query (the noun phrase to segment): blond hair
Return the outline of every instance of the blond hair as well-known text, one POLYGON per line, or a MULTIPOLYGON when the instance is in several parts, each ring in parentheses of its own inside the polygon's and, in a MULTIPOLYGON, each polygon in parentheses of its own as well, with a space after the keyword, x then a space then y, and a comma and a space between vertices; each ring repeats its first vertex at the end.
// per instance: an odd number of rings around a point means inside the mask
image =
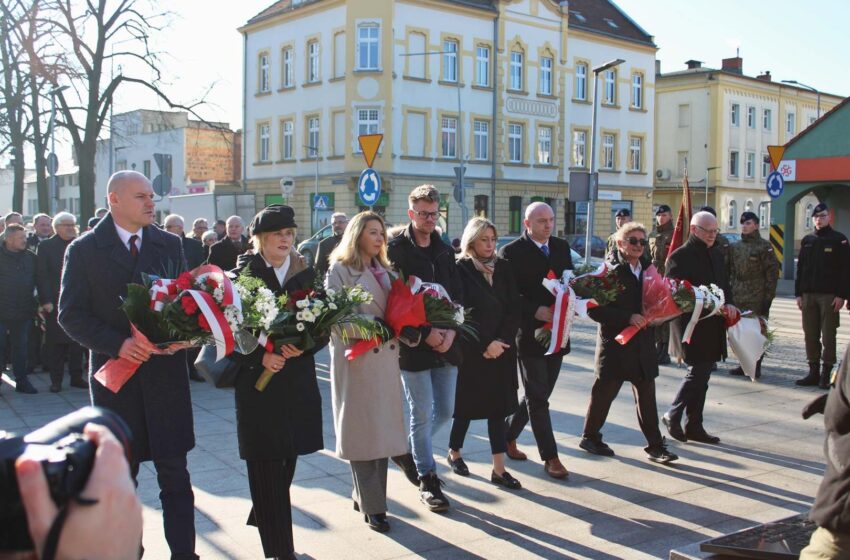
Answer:
POLYGON ((638 230, 643 232, 645 237, 647 236, 647 228, 642 224, 638 222, 627 222, 618 229, 615 234, 615 241, 622 241, 626 239, 630 233, 638 230))
POLYGON ((385 222, 379 214, 369 211, 357 213, 350 221, 339 243, 329 257, 330 263, 339 262, 359 270, 364 270, 366 265, 359 248, 359 241, 369 222, 378 221, 382 228, 384 243, 379 253, 375 258, 381 266, 388 270, 392 268, 387 255, 387 234, 385 222))
MULTIPOLYGON (((263 252, 264 240, 266 236, 281 230, 276 230, 274 231, 257 233, 251 236, 250 241, 255 253, 259 254, 263 252)), ((293 247, 290 249, 294 249, 297 232, 296 228, 282 228, 282 230, 291 230, 293 238, 293 247)), ((215 232, 205 232, 207 233, 211 233, 215 234, 215 232)))
POLYGON ((472 258, 476 257, 472 247, 475 242, 489 229, 493 230, 494 236, 498 237, 498 233, 494 224, 486 218, 480 217, 473 217, 467 224, 461 237, 459 258, 467 257, 472 258))
POLYGON ((424 184, 419 186, 418 186, 412 190, 408 197, 409 204, 411 209, 416 202, 423 201, 440 204, 440 195, 438 190, 432 184, 424 184))

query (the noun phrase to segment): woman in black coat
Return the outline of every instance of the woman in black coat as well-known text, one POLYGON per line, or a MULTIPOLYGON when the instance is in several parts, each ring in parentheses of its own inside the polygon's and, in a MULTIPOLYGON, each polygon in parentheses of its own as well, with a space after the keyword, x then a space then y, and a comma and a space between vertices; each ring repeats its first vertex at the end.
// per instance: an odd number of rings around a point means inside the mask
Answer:
POLYGON ((478 330, 478 341, 464 336, 460 341, 463 357, 458 373, 453 423, 450 436, 448 462, 455 473, 466 476, 470 473, 460 453, 471 419, 487 419, 489 437, 493 459, 492 482, 512 489, 521 489, 521 484, 504 469, 504 458, 507 447, 504 418, 517 410, 516 335, 519 325, 519 299, 513 274, 507 261, 495 255, 497 233, 494 225, 487 219, 476 217, 467 224, 462 237, 460 254, 457 266, 463 289, 463 298, 468 320, 478 330))
MULTIPOLYGON (((249 355, 232 354, 241 364, 235 383, 237 428, 240 456, 246 461, 253 506, 247 523, 258 527, 266 557, 295 559, 289 490, 294 474, 297 456, 312 453, 323 448, 321 400, 316 378, 314 354, 326 344, 326 339, 309 351, 304 353, 289 345, 280 353, 267 352, 261 346, 249 355), (265 367, 277 371, 263 392, 256 390, 254 386, 265 367)), ((271 205, 255 216, 250 229, 256 253, 241 255, 234 273, 249 274, 262 280, 277 295, 310 288, 314 285, 315 272, 294 249, 296 227, 292 208, 281 205, 271 205)))
POLYGON ((588 313, 591 318, 599 323, 596 357, 596 379, 593 385, 580 447, 591 453, 604 456, 614 456, 613 450, 603 442, 600 430, 605 423, 611 404, 626 380, 632 384, 639 424, 648 444, 645 450, 651 461, 666 463, 679 458, 667 450, 659 429, 655 390, 655 379, 659 374, 653 329, 641 314, 644 270, 652 263, 643 255, 647 244, 647 232, 642 224, 630 222, 623 225, 615 234, 617 250, 610 258, 609 265, 613 266, 617 279, 625 288, 610 304, 591 309, 588 313), (621 331, 631 325, 641 328, 628 343, 622 345, 614 339, 621 331))

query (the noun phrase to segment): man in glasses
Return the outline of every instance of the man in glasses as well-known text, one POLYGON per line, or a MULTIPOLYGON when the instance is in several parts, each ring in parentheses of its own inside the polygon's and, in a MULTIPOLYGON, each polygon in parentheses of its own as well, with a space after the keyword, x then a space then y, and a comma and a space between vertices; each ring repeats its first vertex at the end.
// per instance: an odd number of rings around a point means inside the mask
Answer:
MULTIPOLYGON (((726 354, 726 331, 724 314, 733 319, 740 313, 732 304, 732 292, 729 288, 723 255, 713 248, 719 232, 717 219, 708 211, 701 211, 693 215, 690 224, 690 235, 685 244, 672 253, 667 263, 666 276, 679 280, 686 280, 695 286, 715 284, 724 291, 726 302, 722 313, 702 319, 696 325, 689 343, 683 343, 684 360, 688 366, 688 371, 669 410, 662 419, 671 437, 683 442, 688 440, 711 444, 719 443, 720 438, 710 434, 704 429, 703 412, 710 375, 714 364, 726 354), (685 414, 687 418, 684 431, 680 424, 685 414)), ((689 313, 672 320, 671 333, 679 339, 691 318, 689 313)))
POLYGON ((831 228, 829 209, 825 203, 819 203, 812 211, 815 232, 803 238, 798 259, 795 287, 796 304, 802 312, 802 319, 809 372, 807 376, 796 381, 797 386, 817 386, 824 389, 829 389, 831 372, 836 360, 836 332, 839 325, 839 312, 850 294, 850 248, 847 237, 831 228))
MULTIPOLYGON (((403 386, 410 413, 410 431, 409 438, 412 454, 392 458, 411 482, 419 485, 421 501, 432 511, 441 512, 449 509, 449 502, 441 490, 441 480, 437 477, 432 445, 432 436, 450 420, 454 412, 455 390, 457 375, 455 353, 458 347, 451 349, 457 333, 453 330, 425 327, 418 330, 415 344, 407 335, 400 349, 400 363, 403 386)), ((434 185, 419 185, 410 193, 408 215, 412 222, 388 241, 388 257, 403 277, 418 276, 422 281, 440 283, 454 300, 460 299, 462 288, 455 264, 455 252, 441 238, 436 228, 439 217, 440 194, 434 185)))
MULTIPOLYGON (((666 269, 666 261, 674 231, 674 225, 672 221, 672 211, 669 205, 661 204, 656 211, 656 227, 650 237, 649 243, 651 262, 662 276, 666 269)), ((669 365, 671 361, 668 350, 669 334, 669 322, 655 327, 657 356, 659 365, 669 365)))

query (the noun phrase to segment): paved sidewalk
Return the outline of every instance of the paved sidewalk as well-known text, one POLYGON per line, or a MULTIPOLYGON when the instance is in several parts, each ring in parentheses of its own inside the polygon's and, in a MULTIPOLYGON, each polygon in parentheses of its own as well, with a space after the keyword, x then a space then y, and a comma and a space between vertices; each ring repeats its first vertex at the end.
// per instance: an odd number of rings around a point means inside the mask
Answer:
MULTIPOLYGON (((798 319, 791 298, 778 300, 774 308, 779 338, 765 361, 763 381, 755 383, 725 374, 736 363, 721 364, 711 381, 706 408, 706 427, 723 438, 721 446, 671 443, 682 460, 669 467, 647 462, 630 391, 624 386, 603 431, 616 456, 608 459, 589 455, 577 447, 593 378, 595 324, 580 321, 552 400, 552 416, 562 460, 572 474, 567 481, 556 481, 544 475, 529 428, 518 441, 531 460, 507 464, 525 488, 513 493, 490 484, 489 448, 484 421, 474 422, 463 451, 473 475, 466 479, 449 473, 444 456, 448 429, 436 437, 439 470, 453 507, 446 515, 429 513, 418 501, 418 493, 395 467, 391 467, 388 493, 392 531, 383 535, 369 531, 351 504, 351 482, 348 464, 334 457, 327 350, 319 355, 319 375, 324 404, 325 451, 299 459, 293 490, 296 548, 301 558, 358 560, 400 558, 460 559, 578 558, 619 559, 666 558, 670 549, 809 509, 823 471, 821 416, 804 422, 799 415, 802 406, 821 392, 793 386, 805 362, 798 319)), ((257 529, 245 525, 250 506, 246 469, 237 454, 233 392, 192 382, 197 445, 188 458, 196 497, 197 549, 202 558, 263 558, 257 529)), ((41 393, 34 396, 15 394, 6 376, 0 391, 0 429, 27 431, 87 403, 87 393, 73 388, 51 395, 47 374, 36 374, 32 379, 41 393)), ((145 505, 145 558, 167 559, 155 474, 146 464, 140 476, 140 495, 145 505)), ((663 368, 657 384, 660 414, 672 399, 684 370, 670 365, 663 368)))

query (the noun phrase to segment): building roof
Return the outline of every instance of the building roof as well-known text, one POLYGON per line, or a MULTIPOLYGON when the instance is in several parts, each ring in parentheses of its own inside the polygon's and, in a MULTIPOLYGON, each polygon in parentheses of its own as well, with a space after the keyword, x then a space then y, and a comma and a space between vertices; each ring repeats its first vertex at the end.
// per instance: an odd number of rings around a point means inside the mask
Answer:
MULTIPOLYGON (((682 70, 657 74, 656 81, 670 78, 708 74, 720 74, 726 76, 737 78, 757 83, 776 86, 789 89, 793 89, 815 95, 812 90, 783 82, 763 79, 743 74, 728 70, 705 67, 691 68, 682 70)), ((822 91, 819 91, 821 97, 831 97, 837 99, 843 99, 843 96, 822 91)))
POLYGON ((592 33, 625 40, 649 46, 655 47, 654 38, 624 12, 612 0, 569 0, 569 17, 568 24, 569 28, 583 30, 592 33))

